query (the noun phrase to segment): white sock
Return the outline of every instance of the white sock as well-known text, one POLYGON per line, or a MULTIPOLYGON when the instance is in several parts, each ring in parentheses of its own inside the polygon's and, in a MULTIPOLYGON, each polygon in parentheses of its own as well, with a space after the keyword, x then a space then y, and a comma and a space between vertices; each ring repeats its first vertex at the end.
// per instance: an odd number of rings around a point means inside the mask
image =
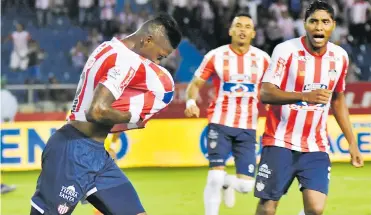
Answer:
POLYGON ((204 192, 205 215, 218 215, 219 213, 219 208, 221 201, 221 190, 223 186, 226 173, 222 170, 209 170, 207 179, 207 183, 204 192))
POLYGON ((297 215, 305 215, 305 213, 304 209, 297 215))
POLYGON ((231 186, 238 192, 242 193, 246 193, 251 192, 254 188, 255 180, 249 180, 238 178, 234 175, 226 175, 225 180, 224 186, 226 187, 231 186))

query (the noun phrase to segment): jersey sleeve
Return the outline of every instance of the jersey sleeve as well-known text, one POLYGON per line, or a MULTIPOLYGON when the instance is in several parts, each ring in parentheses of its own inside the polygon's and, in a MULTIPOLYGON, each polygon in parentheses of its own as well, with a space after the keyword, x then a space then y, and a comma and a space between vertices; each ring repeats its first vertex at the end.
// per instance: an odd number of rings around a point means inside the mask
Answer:
POLYGON ((283 82, 284 77, 288 77, 284 74, 289 71, 289 69, 291 61, 291 55, 290 51, 286 50, 289 48, 287 46, 283 44, 279 44, 274 48, 268 69, 265 71, 262 82, 266 82, 271 83, 277 86, 278 87, 280 87, 282 82, 283 82))
POLYGON ((343 58, 343 67, 338 81, 335 87, 334 91, 340 93, 338 92, 343 92, 345 91, 345 87, 346 83, 345 81, 348 69, 349 64, 349 60, 348 55, 345 51, 344 53, 343 58))
POLYGON ((210 51, 210 52, 206 54, 202 62, 198 68, 195 73, 195 76, 204 80, 208 80, 210 77, 215 71, 214 63, 215 59, 215 55, 214 51, 210 51))
POLYGON ((117 64, 110 68, 108 68, 107 75, 100 81, 105 87, 109 89, 114 96, 116 100, 119 98, 134 76, 135 76, 136 70, 132 68, 130 64, 126 63, 124 64, 117 65, 117 64))

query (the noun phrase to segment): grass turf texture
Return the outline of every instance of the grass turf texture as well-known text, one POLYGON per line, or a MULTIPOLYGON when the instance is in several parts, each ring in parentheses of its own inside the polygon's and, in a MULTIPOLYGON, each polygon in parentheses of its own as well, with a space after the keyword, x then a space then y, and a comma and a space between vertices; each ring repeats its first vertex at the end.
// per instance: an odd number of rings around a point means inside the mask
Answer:
MULTIPOLYGON (((128 169, 124 170, 126 174, 132 182, 138 193, 145 208, 149 215, 203 215, 203 190, 205 185, 207 173, 207 168, 139 168, 137 169, 128 169)), ((369 162, 361 169, 356 169, 345 163, 334 163, 332 168, 329 197, 324 215, 371 215, 371 163, 369 162)), ((2 172, 2 182, 4 183, 17 185, 17 190, 13 192, 1 196, 1 215, 20 215, 29 214, 30 206, 30 198, 35 189, 36 182, 39 172, 37 171, 29 172, 2 172)), ((277 215, 297 215, 302 207, 302 201, 301 194, 298 189, 298 183, 295 181, 292 185, 288 194, 281 199, 277 215)), ((231 209, 221 205, 220 215, 253 215, 257 204, 257 199, 253 197, 253 194, 243 195, 237 193, 236 206, 231 209)), ((86 215, 93 214, 92 206, 79 204, 73 214, 80 215, 86 215)), ((228 172, 233 173, 234 167, 228 167, 228 172)))

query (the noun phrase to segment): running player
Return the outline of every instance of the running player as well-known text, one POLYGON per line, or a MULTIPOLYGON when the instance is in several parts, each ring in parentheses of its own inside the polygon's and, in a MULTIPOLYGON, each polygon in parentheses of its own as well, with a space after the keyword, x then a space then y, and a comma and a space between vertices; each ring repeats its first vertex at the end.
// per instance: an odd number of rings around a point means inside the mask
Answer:
POLYGON ((206 186, 204 192, 205 215, 218 215, 223 186, 224 188, 224 202, 229 207, 233 207, 235 199, 234 191, 245 193, 252 191, 254 186, 254 181, 256 161, 255 149, 256 139, 256 131, 258 115, 258 91, 261 78, 264 72, 268 67, 270 59, 268 54, 261 50, 251 45, 251 40, 255 37, 254 24, 251 18, 248 14, 239 14, 235 16, 229 31, 231 38, 231 44, 222 46, 207 53, 203 60, 187 90, 187 106, 185 112, 186 117, 198 117, 200 111, 196 104, 197 95, 200 89, 211 76, 216 92, 216 98, 210 105, 208 110, 209 126, 207 146, 208 149, 209 169, 206 186), (225 163, 231 151, 234 156, 237 176, 227 175, 225 171, 225 163))
POLYGON ((363 167, 363 161, 351 128, 348 110, 345 103, 344 93, 345 87, 345 79, 349 62, 347 52, 340 47, 328 41, 335 27, 334 10, 327 2, 316 0, 311 3, 305 14, 304 24, 306 31, 305 36, 284 42, 275 47, 272 57, 272 61, 264 76, 261 91, 261 101, 271 105, 267 118, 265 132, 263 136, 263 149, 256 179, 255 194, 260 200, 255 215, 274 215, 280 198, 286 193, 294 178, 298 179, 303 197, 305 214, 316 215, 321 215, 324 210, 328 192, 331 165, 328 153, 329 147, 326 131, 326 124, 329 108, 331 107, 334 115, 348 142, 352 165, 356 167, 363 167))
POLYGON ((136 128, 143 128, 148 119, 168 105, 173 97, 174 84, 170 73, 164 68, 158 65, 159 61, 170 54, 178 45, 181 39, 181 33, 175 20, 170 15, 161 15, 146 22, 134 33, 123 40, 114 39, 105 42, 95 49, 87 61, 82 73, 68 123, 54 133, 49 139, 42 155, 42 169, 38 181, 36 191, 31 200, 31 215, 48 214, 71 214, 79 201, 84 197, 96 208, 104 214, 142 215, 146 214, 134 188, 130 182, 108 154, 104 148, 103 142, 109 132, 116 132, 136 128))

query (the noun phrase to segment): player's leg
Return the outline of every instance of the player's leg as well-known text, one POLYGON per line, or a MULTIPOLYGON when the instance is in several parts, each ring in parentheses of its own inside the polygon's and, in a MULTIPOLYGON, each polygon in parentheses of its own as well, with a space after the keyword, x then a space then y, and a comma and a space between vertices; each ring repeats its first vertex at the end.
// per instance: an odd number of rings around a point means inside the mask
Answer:
POLYGON ((88 186, 92 184, 95 174, 91 174, 98 171, 103 168, 102 162, 99 162, 100 158, 106 154, 102 143, 95 142, 95 145, 86 142, 87 138, 82 136, 77 130, 70 125, 66 125, 58 130, 50 137, 42 154, 42 170, 38 179, 36 191, 31 200, 32 209, 31 212, 32 215, 37 214, 36 211, 43 214, 71 214, 79 201, 84 196, 88 186))
POLYGON ((236 171, 236 176, 232 175, 227 175, 226 180, 226 185, 229 187, 225 190, 224 197, 224 201, 227 207, 233 207, 235 200, 235 196, 234 191, 236 191, 244 194, 252 191, 254 187, 255 182, 254 178, 255 176, 256 158, 255 148, 256 150, 256 131, 249 129, 244 129, 243 132, 239 132, 239 133, 234 139, 232 146, 232 150, 235 161, 236 171))
POLYGON ((108 158, 106 161, 106 165, 104 169, 98 175, 95 181, 95 186, 87 192, 86 197, 89 202, 97 209, 102 213, 106 215, 114 214, 127 215, 144 215, 146 214, 144 209, 134 188, 131 183, 118 166, 114 162, 112 159, 108 158))
POLYGON ((328 154, 324 152, 310 152, 308 153, 302 153, 298 161, 298 170, 297 177, 299 181, 303 197, 304 205, 304 211, 306 215, 322 215, 324 210, 327 198, 329 184, 331 164, 328 154))
POLYGON ((256 211, 256 215, 275 215, 279 199, 286 193, 292 182, 295 177, 295 171, 293 163, 293 154, 291 150, 285 148, 273 146, 263 148, 260 161, 258 168, 256 179, 254 195, 260 199, 256 211))
POLYGON ((11 70, 16 71, 19 67, 20 62, 20 58, 18 54, 14 51, 12 51, 10 58, 10 63, 9 68, 10 66, 11 70))
POLYGON ((205 215, 219 215, 219 209, 222 197, 222 188, 225 182, 225 178, 226 174, 224 169, 226 160, 231 151, 231 140, 229 136, 225 134, 223 130, 224 126, 213 124, 209 124, 209 129, 207 141, 208 156, 210 168, 208 172, 207 181, 204 191, 204 195, 205 215))

